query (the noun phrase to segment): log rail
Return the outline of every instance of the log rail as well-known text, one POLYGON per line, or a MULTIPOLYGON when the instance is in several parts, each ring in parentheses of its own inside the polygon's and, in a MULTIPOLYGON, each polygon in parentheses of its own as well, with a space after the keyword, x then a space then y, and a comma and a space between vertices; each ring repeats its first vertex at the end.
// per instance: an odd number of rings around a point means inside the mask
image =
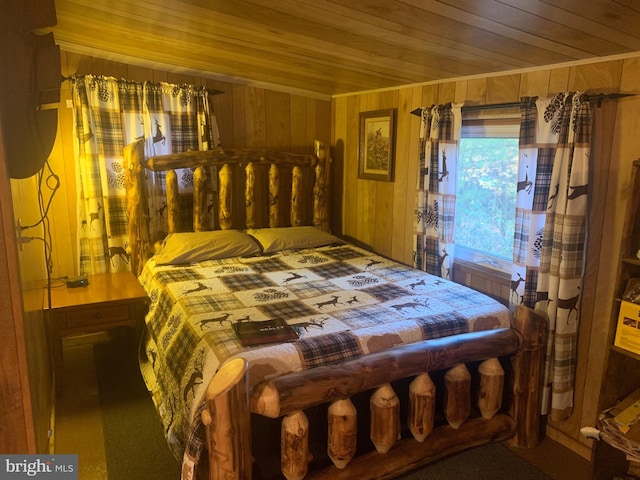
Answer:
POLYGON ((282 419, 281 436, 281 470, 286 480, 329 480, 359 478, 391 478, 459 451, 491 442, 508 440, 519 447, 534 447, 540 440, 540 400, 543 345, 546 323, 544 318, 525 307, 518 307, 511 328, 464 334, 412 344, 333 365, 287 375, 261 383, 250 391, 247 387, 247 363, 242 359, 236 359, 224 365, 209 385, 207 396, 208 409, 202 414, 209 441, 209 479, 251 479, 251 466, 247 460, 250 433, 247 427, 251 413, 282 419), (309 473, 309 423, 303 410, 324 403, 330 404, 327 414, 328 441, 327 453, 334 465, 309 473), (360 392, 370 392, 370 438, 376 450, 356 456, 356 410, 350 398, 360 392), (411 378, 407 424, 412 437, 400 438, 399 399, 391 384, 394 380, 411 378), (436 395, 443 396, 445 424, 434 427, 436 395), (430 375, 436 371, 445 371, 443 391, 438 393, 430 375), (476 380, 472 379, 467 364, 478 363, 476 380), (477 407, 481 415, 471 417, 472 401, 477 407), (243 441, 220 440, 221 436, 240 437, 243 441), (239 379, 236 383, 229 382, 230 378, 239 379))

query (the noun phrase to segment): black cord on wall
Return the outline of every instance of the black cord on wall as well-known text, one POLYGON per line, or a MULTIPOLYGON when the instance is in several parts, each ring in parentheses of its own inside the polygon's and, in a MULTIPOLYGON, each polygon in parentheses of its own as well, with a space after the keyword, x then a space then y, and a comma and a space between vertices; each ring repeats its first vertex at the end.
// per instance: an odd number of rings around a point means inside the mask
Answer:
POLYGON ((52 259, 52 236, 48 214, 55 194, 60 187, 60 178, 53 170, 48 160, 44 164, 41 170, 37 173, 38 193, 38 202, 40 217, 38 221, 30 225, 20 226, 21 231, 34 228, 42 224, 43 237, 22 237, 24 242, 32 239, 42 240, 44 247, 44 254, 46 273, 46 281, 48 308, 51 308, 51 288, 52 280, 51 276, 53 268, 52 259), (47 199, 45 197, 45 185, 50 193, 47 199))

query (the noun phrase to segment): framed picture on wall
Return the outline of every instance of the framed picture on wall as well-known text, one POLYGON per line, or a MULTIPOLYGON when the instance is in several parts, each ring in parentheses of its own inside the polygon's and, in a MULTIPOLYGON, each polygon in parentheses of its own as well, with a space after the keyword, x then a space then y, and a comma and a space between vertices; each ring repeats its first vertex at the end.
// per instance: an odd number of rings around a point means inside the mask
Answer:
POLYGON ((393 181, 394 150, 396 109, 386 109, 360 113, 359 156, 359 169, 358 178, 385 181, 393 181))

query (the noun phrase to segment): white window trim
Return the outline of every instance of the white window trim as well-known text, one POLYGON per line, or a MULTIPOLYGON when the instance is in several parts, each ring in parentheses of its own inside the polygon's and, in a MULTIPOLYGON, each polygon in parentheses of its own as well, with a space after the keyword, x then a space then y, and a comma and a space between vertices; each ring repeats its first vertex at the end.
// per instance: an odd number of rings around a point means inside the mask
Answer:
MULTIPOLYGON (((481 118, 476 118, 466 121, 463 119, 461 134, 463 138, 518 138, 519 130, 520 117, 511 115, 495 116, 486 115, 481 118)), ((508 259, 489 254, 467 247, 456 244, 455 250, 454 261, 459 260, 473 264, 480 268, 511 275, 512 269, 512 259, 508 259)))
POLYGON ((512 262, 511 260, 481 252, 471 248, 458 245, 456 245, 455 250, 454 261, 458 260, 473 264, 480 268, 499 272, 511 275, 512 271, 512 262))

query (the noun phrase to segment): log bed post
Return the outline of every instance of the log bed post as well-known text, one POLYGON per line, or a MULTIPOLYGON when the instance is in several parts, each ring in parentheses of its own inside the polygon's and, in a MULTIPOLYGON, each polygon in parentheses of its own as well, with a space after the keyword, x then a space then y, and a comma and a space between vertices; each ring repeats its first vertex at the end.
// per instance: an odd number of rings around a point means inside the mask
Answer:
POLYGON ((302 225, 301 209, 302 191, 302 173, 299 166, 294 166, 292 170, 291 204, 291 216, 290 221, 292 226, 298 226, 302 225))
POLYGON ((432 430, 434 426, 435 414, 436 388, 431 378, 426 372, 417 376, 411 383, 409 389, 409 409, 408 426, 414 438, 419 442, 423 442, 432 430))
POLYGON ((269 186, 269 227, 274 228, 279 227, 279 191, 280 183, 279 170, 275 164, 271 164, 268 172, 269 186))
POLYGON ((219 223, 222 230, 229 229, 232 227, 232 188, 233 174, 229 164, 224 164, 220 169, 218 174, 219 176, 219 223))
POLYGON ((165 183, 167 203, 167 217, 168 233, 174 233, 178 231, 179 200, 179 193, 177 175, 175 170, 172 169, 166 172, 165 183))
POLYGON ((450 426, 457 430, 463 422, 470 416, 470 402, 471 376, 465 364, 461 363, 448 370, 445 376, 445 416, 450 426))
POLYGON ((488 419, 493 417, 500 409, 502 405, 502 401, 504 384, 504 370, 496 357, 486 360, 481 363, 478 369, 480 377, 478 397, 478 406, 482 416, 488 419))
POLYGON ((371 397, 370 402, 370 437, 373 444, 379 453, 387 453, 395 444, 400 437, 399 406, 399 400, 390 384, 385 384, 378 388, 371 397))
POLYGON ((281 471, 287 480, 302 480, 307 473, 311 456, 309 452, 309 423, 306 415, 302 410, 298 410, 290 414, 286 415, 282 421, 281 428, 281 471))
POLYGON ((209 478, 223 480, 251 480, 252 460, 250 422, 250 414, 248 402, 247 362, 239 357, 224 364, 216 374, 208 387, 206 395, 206 408, 202 413, 202 420, 207 432, 207 442, 209 461, 209 478))
POLYGON ((195 232, 199 232, 207 230, 207 219, 206 198, 205 185, 207 178, 204 168, 202 166, 198 166, 194 171, 193 212, 193 227, 195 232))
POLYGON ((255 227, 256 224, 255 219, 255 168, 253 162, 249 162, 245 168, 245 197, 246 219, 246 227, 250 229, 255 227))
POLYGON ((539 444, 542 436, 540 415, 541 404, 542 379, 544 360, 544 342, 547 329, 547 322, 545 317, 527 307, 519 306, 514 314, 513 327, 523 336, 523 344, 519 351, 512 359, 512 368, 514 373, 513 388, 513 399, 510 414, 516 421, 516 429, 515 434, 509 441, 512 445, 524 448, 532 448, 539 444))
POLYGON ((317 140, 314 143, 314 152, 318 162, 315 171, 316 176, 315 181, 313 195, 314 204, 313 207, 313 225, 317 228, 324 231, 329 231, 329 194, 328 190, 329 182, 329 175, 331 159, 329 153, 329 146, 317 140))
POLYGON ((142 138, 133 143, 128 145, 123 150, 124 159, 123 166, 125 173, 125 188, 127 201, 128 227, 128 236, 129 240, 126 250, 129 256, 132 270, 134 274, 139 275, 151 252, 151 245, 149 227, 149 212, 144 164, 144 143, 142 138))
POLYGON ((327 454, 337 468, 341 469, 345 467, 356 453, 357 431, 357 411, 351 399, 335 400, 330 406, 328 410, 328 431, 327 454))

